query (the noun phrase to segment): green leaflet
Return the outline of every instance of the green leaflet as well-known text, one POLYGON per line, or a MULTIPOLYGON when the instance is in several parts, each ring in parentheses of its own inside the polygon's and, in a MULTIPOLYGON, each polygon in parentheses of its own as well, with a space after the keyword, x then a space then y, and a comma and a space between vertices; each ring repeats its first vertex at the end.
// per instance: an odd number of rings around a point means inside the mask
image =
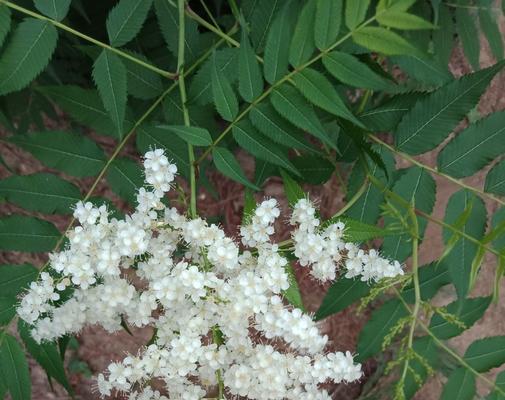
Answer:
POLYGON ((178 172, 185 177, 189 177, 189 172, 190 168, 187 144, 177 136, 167 134, 166 130, 150 125, 142 125, 138 130, 136 137, 136 145, 139 152, 144 153, 154 148, 161 148, 165 150, 167 157, 177 164, 178 172))
POLYGON ((227 148, 217 147, 213 149, 212 154, 215 166, 222 174, 256 191, 261 190, 257 186, 251 183, 247 178, 240 165, 233 155, 227 148))
POLYGON ((99 146, 87 137, 71 133, 56 131, 45 131, 47 132, 33 133, 26 135, 16 135, 9 138, 11 142, 30 152, 36 158, 49 167, 54 168, 78 177, 93 176, 98 174, 105 164, 105 155, 99 146))
POLYGON ((280 171, 283 182, 284 192, 288 201, 290 207, 294 207, 294 206, 300 199, 305 198, 305 194, 303 190, 297 182, 287 173, 281 169, 280 171))
POLYGON ((334 172, 335 168, 331 162, 321 156, 309 154, 307 155, 303 155, 296 157, 291 160, 293 164, 302 176, 302 181, 305 182, 316 185, 322 184, 328 181, 334 172))
POLYGON ((484 6, 480 7, 479 8, 478 12, 479 16, 480 26, 486 37, 490 47, 493 54, 497 60, 501 60, 503 57, 504 48, 503 47, 503 41, 502 36, 497 23, 496 17, 490 3, 486 1, 479 2, 484 6))
POLYGON ((259 133, 248 120, 242 120, 233 127, 233 136, 238 144, 253 155, 258 158, 282 167, 298 175, 299 173, 289 160, 284 149, 281 148, 259 133))
POLYGON ((111 164, 107 174, 107 181, 109 184, 111 189, 120 197, 125 200, 131 205, 135 206, 137 203, 136 198, 137 190, 144 185, 144 179, 143 172, 137 163, 127 158, 120 158, 114 160, 111 164))
MULTIPOLYGON (((159 26, 168 48, 175 57, 178 53, 178 35, 179 25, 177 8, 175 7, 169 2, 165 0, 154 0, 155 10, 159 26)), ((202 38, 198 31, 198 26, 197 22, 185 16, 185 61, 190 62, 196 59, 202 50, 206 48, 208 43, 202 38)))
POLYGON ((336 144, 326 132, 318 118, 311 104, 307 102, 304 98, 294 87, 283 85, 272 92, 271 98, 271 102, 277 112, 294 125, 308 132, 333 148, 336 148, 336 144))
POLYGON ((326 293, 321 304, 314 317, 315 320, 318 321, 343 310, 355 302, 364 297, 369 293, 370 289, 367 283, 362 281, 357 278, 350 279, 348 278, 341 277, 333 283, 326 293))
POLYGON ((313 152, 317 150, 304 138, 304 133, 280 116, 268 102, 262 102, 251 109, 249 117, 254 126, 263 134, 274 142, 281 144, 287 147, 313 152))
POLYGON ((354 359, 358 362, 362 362, 380 352, 382 347, 382 343, 385 337, 393 326, 397 323, 399 319, 405 317, 408 313, 404 306, 400 301, 395 299, 388 301, 377 309, 373 311, 370 319, 361 331, 359 337, 357 347, 357 355, 354 359))
POLYGON ((289 46, 286 45, 291 39, 296 16, 297 6, 296 8, 291 0, 286 2, 276 17, 268 33, 264 55, 264 75, 266 80, 272 84, 280 79, 287 73, 289 62, 289 46))
POLYGON ((201 105, 209 104, 213 102, 212 87, 212 74, 213 64, 216 63, 219 70, 232 84, 238 79, 238 49, 232 48, 225 48, 215 51, 213 56, 206 61, 196 74, 189 87, 188 95, 191 102, 201 105))
POLYGON ((256 52, 261 53, 265 47, 265 44, 267 40, 267 34, 271 31, 273 24, 280 9, 283 5, 282 0, 258 0, 252 8, 252 12, 250 24, 251 26, 251 31, 250 35, 255 48, 256 52))
POLYGON ((0 328, 9 324, 16 314, 16 308, 19 302, 17 298, 13 297, 3 297, 3 295, 0 299, 0 328))
MULTIPOLYGON (((91 127, 99 132, 98 133, 115 137, 119 137, 117 130, 104 107, 97 90, 91 89, 84 89, 77 86, 69 85, 64 86, 43 86, 36 89, 41 92, 52 100, 75 120, 83 125, 91 127)), ((129 129, 132 124, 130 121, 125 121, 125 126, 129 129)))
POLYGON ((143 24, 152 5, 152 0, 144 0, 140 1, 134 0, 120 0, 110 12, 107 18, 106 25, 110 44, 115 47, 120 47, 131 41, 138 33, 142 27, 143 24))
POLYGON ((436 58, 428 57, 420 58, 416 56, 391 56, 391 61, 395 63, 413 79, 425 86, 432 87, 438 87, 447 83, 453 79, 452 75, 449 71, 446 65, 440 65, 440 62, 436 58))
POLYGON ((434 148, 443 141, 457 124, 478 102, 480 97, 485 90, 496 73, 505 65, 501 62, 489 68, 467 75, 460 79, 451 82, 422 98, 405 114, 397 127, 395 134, 395 143, 400 150, 412 154, 421 154, 434 148))
POLYGON ((254 184, 258 186, 262 186, 271 176, 278 175, 278 168, 274 165, 258 158, 255 162, 255 169, 254 184))
POLYGON ((476 386, 475 377, 473 373, 464 367, 460 367, 453 371, 449 377, 447 382, 444 387, 440 400, 471 400, 475 398, 476 386))
POLYGON ((452 337, 460 335, 465 329, 469 329, 475 322, 481 318, 489 305, 491 301, 491 297, 479 297, 469 299, 457 300, 451 303, 446 307, 446 311, 456 317, 458 321, 462 322, 465 326, 465 328, 446 320, 439 314, 435 314, 432 318, 429 327, 432 333, 440 339, 448 339, 452 337))
POLYGON ((486 192, 493 193, 499 195, 505 195, 505 159, 495 165, 488 173, 486 177, 484 189, 486 192))
POLYGON ((356 119, 356 118, 347 107, 328 79, 322 73, 310 68, 306 68, 297 74, 293 78, 296 86, 300 91, 310 102, 323 109, 337 116, 348 120, 361 127, 363 127, 362 123, 356 119))
POLYGON ((2 46, 4 40, 10 30, 11 24, 11 13, 10 9, 6 6, 2 4, 0 6, 0 46, 2 46))
POLYGON ((316 10, 316 0, 308 0, 303 7, 297 21, 289 50, 289 61, 292 66, 297 67, 309 60, 315 49, 314 36, 313 34, 314 30, 316 10))
MULTIPOLYGON (((127 87, 128 93, 137 98, 144 100, 148 100, 159 96, 163 91, 163 84, 160 75, 155 72, 150 70, 139 64, 129 60, 125 59, 124 62, 127 72, 127 87)), ((141 54, 134 52, 128 52, 137 58, 149 63, 149 60, 141 54)))
POLYGON ((345 19, 346 25, 351 31, 355 29, 365 19, 370 2, 370 0, 366 0, 352 1, 347 0, 345 10, 345 19))
POLYGON ((337 79, 346 84, 359 88, 364 88, 376 90, 384 90, 386 91, 394 89, 394 84, 388 81, 370 69, 367 65, 351 55, 338 51, 334 51, 324 55, 322 59, 325 68, 337 79))
POLYGON ((30 374, 27 361, 23 350, 14 337, 4 332, 0 336, 0 374, 13 400, 31 400, 31 387, 30 374))
POLYGON ((37 278, 38 274, 38 270, 31 264, 21 264, 17 265, 0 265, 0 292, 2 296, 15 298, 24 290, 28 288, 29 284, 37 278))
POLYGON ((392 97, 381 105, 364 112, 359 116, 366 126, 375 132, 380 131, 389 131, 395 128, 403 117, 414 105, 418 100, 424 96, 424 93, 415 92, 411 93, 400 94, 392 97))
MULTIPOLYGON (((452 195, 447 205, 444 221, 449 224, 454 224, 458 217, 471 205, 471 211, 463 226, 459 228, 460 231, 479 240, 484 234, 486 223, 486 208, 481 198, 465 190, 462 190, 452 195)), ((470 275, 473 260, 477 254, 478 246, 474 243, 463 237, 459 237, 459 239, 445 259, 447 265, 452 279, 452 283, 455 285, 458 296, 461 299, 465 297, 469 289, 470 275)), ((445 244, 457 232, 444 228, 443 235, 445 244)))
MULTIPOLYGON (((433 262, 419 268, 419 277, 421 298, 424 302, 434 297, 441 287, 451 283, 451 281, 448 270, 445 264, 442 264, 438 262, 433 262)), ((405 288, 402 292, 402 296, 407 303, 415 303, 415 291, 413 283, 411 283, 405 287, 405 288)))
POLYGON ((388 11, 377 15, 377 20, 379 24, 387 27, 392 28, 403 30, 414 30, 433 29, 434 25, 427 21, 415 15, 402 11, 392 10, 388 10, 388 11))
POLYGON ((211 74, 212 90, 215 107, 222 118, 228 121, 232 121, 238 115, 238 101, 229 81, 225 75, 221 72, 215 59, 215 53, 213 56, 213 65, 211 74))
POLYGON ((380 27, 369 27, 367 26, 355 32, 353 32, 352 37, 355 43, 368 49, 374 51, 387 55, 414 55, 420 57, 425 57, 425 54, 402 37, 394 32, 380 27))
POLYGON ((34 4, 37 9, 38 10, 45 15, 55 20, 60 21, 64 19, 68 12, 71 0, 34 0, 34 4))
POLYGON ((314 41, 318 49, 323 50, 331 46, 335 41, 340 31, 342 15, 342 0, 316 0, 316 11, 314 31, 314 41))
MULTIPOLYGON (((346 215, 356 220, 370 224, 376 224, 380 216, 381 210, 381 205, 384 199, 384 192, 370 182, 367 183, 365 191, 359 199, 347 210, 346 215)), ((349 200, 361 187, 365 179, 365 175, 361 162, 355 162, 348 180, 347 200, 349 200)), ((391 153, 385 150, 381 147, 373 147, 380 155, 390 177, 395 168, 395 161, 391 153)), ((369 167, 369 172, 378 179, 385 185, 388 186, 389 180, 384 171, 367 156, 366 161, 369 167)))
POLYGON ((263 92, 263 79, 258 61, 252 47, 251 46, 245 29, 243 27, 242 32, 241 44, 239 51, 239 92, 244 100, 251 102, 263 92))
POLYGON ((55 213, 62 214, 72 213, 74 205, 82 198, 78 187, 52 174, 44 173, 37 173, 32 175, 20 176, 11 176, 0 181, 0 195, 10 202, 31 211, 37 211, 49 214, 55 213))
POLYGON ((494 336, 474 341, 467 349, 463 358, 474 369, 479 372, 484 372, 488 371, 505 363, 505 336, 494 336))
POLYGON ((31 18, 27 18, 17 26, 0 60, 0 95, 4 95, 8 93, 22 89, 38 76, 47 65, 55 49, 58 35, 55 27, 48 22, 38 20, 31 18))
POLYGON ((66 375, 62 358, 60 356, 56 343, 49 343, 47 342, 39 344, 32 338, 30 331, 30 326, 22 320, 19 320, 18 327, 18 331, 25 346, 28 351, 32 356, 43 368, 49 377, 53 378, 57 381, 66 389, 68 393, 72 393, 72 389, 66 375))
MULTIPOLYGON (((415 208, 429 214, 432 212, 435 203, 436 189, 436 183, 430 174, 426 171, 418 167, 411 167, 406 169, 394 185, 392 191, 403 198, 407 202, 415 204, 415 208)), ((382 249, 385 255, 401 262, 405 260, 412 252, 411 237, 409 233, 386 237, 383 243, 382 249)), ((418 217, 419 231, 420 238, 422 238, 427 222, 424 218, 418 217)), ((409 218, 409 213, 402 205, 398 204, 392 200, 392 204, 400 211, 404 218, 409 218)), ((394 223, 398 223, 398 221, 394 216, 387 215, 384 219, 385 226, 394 223)))
POLYGON ((212 144, 212 139, 209 132, 206 129, 193 126, 165 125, 161 125, 157 127, 159 128, 168 131, 178 136, 186 142, 195 146, 208 146, 212 144))
POLYGON ((505 152, 505 112, 496 112, 487 117, 476 122, 461 132, 445 146, 438 156, 438 166, 439 170, 452 176, 458 178, 469 176, 474 174, 491 162, 492 160, 505 152))
POLYGON ((18 215, 12 215, 0 219, 0 249, 11 251, 36 252, 44 252, 53 250, 60 236, 60 232, 52 223, 33 217, 18 215))
POLYGON ((433 40, 434 56, 443 67, 447 66, 449 63, 454 43, 454 23, 452 14, 448 6, 441 2, 438 9, 438 29, 433 30, 433 40))
POLYGON ((289 262, 285 267, 286 272, 288 276, 289 283, 290 287, 282 292, 283 296, 287 299, 290 304, 299 309, 306 312, 301 294, 294 270, 289 262))
POLYGON ((456 26, 458 35, 462 43, 465 55, 475 71, 480 69, 479 57, 480 49, 479 34, 476 27, 474 19, 469 10, 465 8, 459 7, 455 9, 457 22, 456 26))
POLYGON ((92 75, 105 108, 108 111, 111 118, 118 131, 119 137, 122 137, 127 97, 127 75, 126 68, 120 58, 116 55, 104 49, 94 63, 92 75))

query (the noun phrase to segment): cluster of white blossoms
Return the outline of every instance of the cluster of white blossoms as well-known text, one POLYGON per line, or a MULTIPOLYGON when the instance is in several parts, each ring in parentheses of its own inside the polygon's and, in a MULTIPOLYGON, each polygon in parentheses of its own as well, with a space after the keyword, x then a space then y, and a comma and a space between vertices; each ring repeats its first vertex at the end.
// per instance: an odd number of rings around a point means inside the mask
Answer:
MULTIPOLYGON (((243 249, 219 227, 200 218, 188 218, 175 209, 165 206, 161 200, 170 187, 177 170, 160 149, 146 153, 144 163, 147 187, 138 190, 136 210, 122 220, 111 218, 104 206, 96 207, 89 203, 77 203, 74 215, 81 225, 68 233, 68 244, 64 250, 50 256, 50 267, 25 293, 17 310, 20 317, 34 327, 31 332, 36 341, 50 341, 67 334, 78 333, 85 325, 96 324, 113 333, 125 325, 153 328, 153 339, 135 355, 129 355, 121 361, 112 363, 97 379, 98 391, 105 397, 117 392, 128 393, 130 400, 174 399, 199 400, 218 391, 229 398, 320 400, 331 398, 319 385, 329 382, 353 382, 361 377, 361 365, 354 362, 350 352, 325 353, 328 337, 321 334, 310 316, 284 302, 282 293, 289 288, 288 262, 279 246, 273 243, 274 223, 280 212, 275 199, 266 200, 257 207, 247 224, 240 229, 243 249)), ((361 275, 366 280, 402 274, 401 267, 379 257, 375 251, 367 253, 343 241, 344 224, 337 223, 320 230, 314 207, 305 199, 295 205, 291 221, 296 227, 293 236, 295 251, 301 265, 311 267, 314 276, 322 280, 335 279, 337 268, 345 268, 347 276, 361 275)))

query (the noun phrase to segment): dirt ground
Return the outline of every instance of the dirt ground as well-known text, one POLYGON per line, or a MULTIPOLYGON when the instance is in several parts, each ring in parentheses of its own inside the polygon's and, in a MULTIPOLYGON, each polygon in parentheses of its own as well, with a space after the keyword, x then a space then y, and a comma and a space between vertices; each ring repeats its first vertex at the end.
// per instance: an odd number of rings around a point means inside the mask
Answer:
MULTIPOLYGON (((67 363, 74 372, 70 374, 71 383, 75 389, 77 399, 90 400, 99 398, 94 388, 93 379, 87 376, 86 370, 93 374, 100 372, 112 361, 123 358, 126 352, 135 352, 151 337, 148 330, 133 330, 133 337, 124 332, 111 335, 96 327, 88 327, 78 337, 79 347, 68 352, 67 363)), ((201 193, 198 199, 201 214, 207 216, 224 215, 224 227, 229 234, 235 235, 240 219, 243 201, 243 192, 238 184, 217 176, 209 176, 215 184, 221 200, 216 201, 209 194, 201 193)), ((345 350, 355 348, 359 330, 366 321, 368 312, 358 315, 353 307, 321 322, 321 330, 331 338, 330 348, 345 350)), ((505 313, 505 284, 502 280, 502 296, 498 304, 491 305, 481 320, 459 337, 450 341, 451 345, 461 353, 471 342, 482 337, 505 334, 505 321, 502 317, 505 313)), ((319 202, 323 216, 328 217, 343 205, 343 190, 334 178, 321 187, 307 187, 313 199, 319 202)), ((48 170, 27 153, 7 144, 0 144, 2 156, 18 175, 48 170)), ((69 398, 56 383, 53 390, 49 387, 45 373, 34 361, 30 360, 34 400, 58 400, 69 398)), ((480 103, 479 110, 483 114, 505 109, 505 74, 501 74, 494 81, 480 103)), ((432 261, 439 256, 443 248, 440 228, 430 222, 420 251, 421 263, 432 261)), ((326 290, 311 280, 301 271, 297 271, 305 304, 309 310, 315 312, 326 290)), ((487 295, 492 292, 494 278, 495 260, 488 256, 484 264, 472 296, 487 295)), ((446 180, 435 176, 437 184, 437 200, 433 216, 442 219, 448 199, 457 187, 446 180)), ((444 379, 436 375, 416 395, 415 400, 430 400, 439 398, 444 379)), ((30 255, 19 253, 1 253, 0 263, 16 263, 29 262, 41 266, 47 258, 43 255, 30 255)), ((332 396, 336 399, 354 399, 359 397, 361 384, 347 386, 341 385, 332 388, 332 396)), ((282 199, 281 204, 288 210, 280 180, 272 177, 265 186, 263 195, 282 199)), ((452 72, 457 76, 471 71, 457 48, 451 63, 452 72)), ((434 301, 439 305, 447 304, 454 299, 454 292, 448 288, 443 288, 434 301)), ((124 203, 118 200, 102 182, 94 193, 114 199, 118 207, 125 207, 124 203)), ((494 62, 487 48, 487 44, 483 39, 482 44, 485 50, 481 52, 481 66, 488 66, 494 62)), ((12 205, 0 204, 0 216, 23 211, 12 205)), ((436 165, 437 150, 419 157, 427 164, 436 165)), ((60 216, 48 217, 62 230, 66 225, 69 218, 60 216)), ((479 187, 483 186, 483 173, 465 180, 469 184, 479 187)), ((91 186, 92 179, 79 180, 65 176, 85 190, 91 186)), ((47 123, 62 130, 69 124, 63 114, 60 121, 47 123)), ((252 170, 252 160, 243 154, 240 158, 245 170, 252 170)), ((372 360, 364 365, 366 376, 372 374, 376 363, 372 360)), ((113 144, 107 138, 99 137, 99 142, 110 151, 113 144)), ((11 174, 0 164, 0 179, 11 174)), ((124 154, 135 154, 131 144, 124 149, 124 154)), ((496 210, 496 205, 488 202, 487 207, 490 212, 496 210)), ((489 389, 479 383, 479 393, 485 393, 489 389)), ((409 164, 398 159, 398 166, 405 167, 409 164)), ((498 369, 490 372, 491 377, 497 373, 498 369)), ((8 134, 0 131, 1 137, 8 134)), ((281 237, 284 229, 280 226, 281 237)))

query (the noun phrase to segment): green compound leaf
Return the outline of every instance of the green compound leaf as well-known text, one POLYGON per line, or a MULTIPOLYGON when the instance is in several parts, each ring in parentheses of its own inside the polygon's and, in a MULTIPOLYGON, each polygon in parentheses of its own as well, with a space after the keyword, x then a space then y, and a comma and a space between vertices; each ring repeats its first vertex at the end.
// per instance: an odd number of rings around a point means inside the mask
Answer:
POLYGON ((16 298, 19 293, 28 288, 30 283, 36 279, 38 275, 38 271, 32 264, 21 264, 17 265, 0 265, 0 292, 3 296, 16 298))
POLYGON ((370 0, 351 1, 347 0, 345 10, 345 19, 346 25, 351 31, 355 29, 361 22, 363 22, 366 16, 370 2, 370 0))
POLYGON ((239 92, 243 99, 250 103, 263 92, 263 79, 258 60, 256 59, 256 55, 250 43, 245 29, 242 29, 242 34, 241 43, 239 51, 239 92))
POLYGON ((476 388, 476 383, 474 374, 466 368, 461 367, 453 371, 449 377, 444 387, 440 400, 470 400, 474 399, 476 388))
POLYGON ((505 336, 494 336, 474 341, 467 349, 463 358, 474 369, 479 372, 486 372, 505 363, 505 336))
POLYGON ((69 85, 64 86, 48 86, 38 87, 37 90, 47 96, 67 113, 76 121, 88 127, 95 129, 98 133, 119 138, 117 130, 108 113, 105 109, 97 90, 91 89, 84 89, 77 86, 69 85))
POLYGON ((56 343, 52 343, 46 342, 39 344, 32 338, 30 331, 31 327, 23 321, 19 319, 18 330, 27 350, 32 356, 43 368, 49 377, 53 378, 57 381, 66 389, 68 393, 72 393, 72 389, 66 375, 62 358, 60 356, 56 343))
POLYGON ((271 84, 279 80, 287 73, 289 62, 289 46, 285 45, 291 40, 296 17, 297 8, 293 6, 293 1, 287 1, 274 20, 268 33, 264 55, 264 75, 266 80, 271 84))
POLYGON ((307 131, 314 136, 333 148, 336 148, 337 145, 327 133, 318 118, 311 104, 307 102, 303 96, 294 88, 290 86, 284 85, 273 91, 271 98, 271 102, 277 112, 294 125, 302 129, 307 131))
POLYGON ((215 166, 222 174, 256 191, 260 190, 260 188, 250 182, 245 175, 240 165, 233 155, 227 148, 217 147, 213 150, 212 154, 215 166))
POLYGON ((2 4, 0 6, 0 47, 3 43, 3 42, 7 35, 10 30, 11 24, 11 13, 10 9, 6 6, 2 4))
POLYGON ((309 60, 315 49, 314 36, 313 32, 314 32, 316 9, 316 0, 308 0, 301 11, 296 24, 289 50, 289 61, 292 66, 297 67, 309 60))
POLYGON ((68 12, 71 0, 34 0, 34 4, 37 9, 43 14, 57 21, 60 21, 64 19, 68 12))
POLYGON ((316 0, 316 11, 314 31, 314 40, 318 49, 323 50, 331 46, 335 41, 340 31, 342 16, 342 0, 316 0))
POLYGON ((178 136, 186 142, 195 146, 208 146, 212 144, 212 139, 209 132, 206 129, 193 126, 175 125, 161 125, 157 127, 163 130, 168 131, 178 136))
POLYGON ((56 213, 59 214, 67 214, 72 213, 74 205, 82 198, 78 187, 52 174, 44 173, 37 173, 32 175, 20 176, 12 176, 0 181, 0 196, 4 197, 7 201, 31 211, 36 211, 48 214, 56 213))
POLYGON ((137 204, 136 197, 137 192, 144 184, 144 178, 143 173, 139 165, 130 159, 124 158, 120 158, 113 161, 111 164, 107 174, 107 181, 114 192, 120 197, 127 201, 131 205, 135 206, 137 204))
POLYGON ((55 27, 48 22, 31 18, 27 18, 17 26, 0 60, 0 95, 4 95, 8 93, 22 89, 38 76, 47 65, 55 49, 57 41, 58 35, 55 27))
POLYGON ((120 47, 131 41, 139 32, 143 25, 152 4, 152 0, 144 0, 140 1, 134 0, 120 0, 110 12, 107 18, 106 25, 110 44, 115 47, 120 47))
POLYGON ((396 130, 395 137, 396 146, 402 151, 412 154, 420 154, 433 149, 445 139, 467 113, 476 105, 495 74, 503 68, 504 63, 501 62, 489 68, 467 75, 460 79, 451 82, 437 90, 422 98, 403 117, 396 130))
POLYGON ((497 112, 492 114, 488 117, 480 120, 461 132, 445 146, 438 156, 438 166, 440 171, 455 177, 460 178, 472 175, 479 171, 497 157, 505 152, 505 112, 497 112))
POLYGON ((369 285, 365 282, 363 282, 357 278, 351 279, 341 277, 331 285, 314 317, 316 321, 320 320, 343 310, 355 302, 364 297, 369 293, 370 289, 369 285))
MULTIPOLYGON (((458 229, 468 235, 480 240, 484 234, 486 223, 486 208, 481 198, 468 191, 462 190, 452 195, 447 205, 444 221, 448 224, 454 225, 460 215, 471 205, 471 211, 463 226, 458 229)), ((457 237, 458 241, 454 245, 445 259, 447 265, 458 295, 460 299, 464 298, 468 292, 470 285, 471 274, 473 260, 477 254, 478 246, 474 243, 463 237, 457 237)), ((444 229, 443 234, 444 241, 446 245, 453 236, 458 234, 448 229, 444 229)))
POLYGON ((12 215, 0 219, 0 249, 11 251, 36 252, 44 252, 51 251, 56 245, 60 237, 60 233, 56 227, 51 223, 37 218, 19 215, 12 215))
POLYGON ((238 102, 236 96, 228 79, 219 68, 216 59, 215 52, 213 58, 213 64, 211 77, 213 98, 217 110, 223 119, 231 122, 238 115, 238 102))
POLYGON ((290 171, 299 176, 299 173, 289 160, 286 154, 286 151, 268 139, 257 131, 248 120, 242 120, 233 127, 233 135, 236 141, 240 146, 253 155, 258 158, 282 167, 290 171))
POLYGON ((23 350, 14 337, 4 332, 0 336, 0 374, 13 400, 31 400, 31 388, 30 373, 28 367, 28 363, 23 350))
POLYGON ((494 166, 488 173, 486 177, 484 190, 487 192, 492 193, 499 195, 505 195, 505 160, 502 160, 494 166))
POLYGON ((446 312, 455 316, 458 321, 464 324, 465 328, 459 325, 442 317, 440 314, 436 314, 432 317, 431 322, 429 327, 432 333, 440 339, 448 339, 452 337, 460 335, 463 331, 470 328, 475 322, 481 318, 489 305, 491 301, 491 297, 480 297, 474 298, 454 301, 446 307, 446 312))
POLYGON ((424 53, 402 37, 394 32, 380 27, 368 27, 368 26, 352 33, 352 37, 355 43, 368 49, 380 53, 387 55, 414 55, 420 57, 425 57, 424 53))
POLYGON ((479 54, 480 56, 480 47, 479 34, 476 26, 474 17, 470 14, 470 10, 461 7, 457 7, 455 12, 457 21, 456 26, 458 35, 462 43, 465 55, 475 71, 480 69, 479 54))
POLYGON ((263 134, 274 142, 284 145, 284 146, 311 152, 317 151, 305 138, 304 133, 280 116, 268 102, 263 102, 253 107, 250 112, 249 117, 254 126, 263 134))
POLYGON ((325 68, 337 79, 346 84, 359 88, 366 88, 376 90, 389 90, 394 89, 394 84, 388 81, 376 73, 364 63, 360 61, 352 55, 337 51, 332 52, 324 55, 322 59, 325 68))
POLYGON ((356 118, 347 107, 328 79, 324 75, 317 71, 306 67, 303 71, 295 75, 293 79, 296 86, 300 91, 310 102, 323 109, 337 116, 348 120, 361 127, 363 127, 362 123, 356 119, 356 118))
POLYGON ((104 49, 94 63, 92 75, 105 108, 108 112, 113 122, 116 127, 120 137, 122 136, 127 97, 127 75, 126 68, 120 58, 116 55, 104 49))
POLYGON ((357 362, 362 362, 368 358, 373 356, 381 351, 382 347, 382 343, 385 337, 400 319, 408 315, 408 313, 404 306, 400 301, 395 299, 386 302, 378 309, 373 311, 370 319, 360 333, 357 348, 357 355, 355 358, 357 362))
POLYGON ((101 169, 105 166, 105 155, 99 146, 87 137, 71 133, 56 131, 46 131, 48 132, 33 133, 26 135, 17 135, 10 138, 11 142, 30 152, 35 157, 47 166, 53 168, 60 170, 74 176, 80 177, 93 176, 98 174, 101 169))

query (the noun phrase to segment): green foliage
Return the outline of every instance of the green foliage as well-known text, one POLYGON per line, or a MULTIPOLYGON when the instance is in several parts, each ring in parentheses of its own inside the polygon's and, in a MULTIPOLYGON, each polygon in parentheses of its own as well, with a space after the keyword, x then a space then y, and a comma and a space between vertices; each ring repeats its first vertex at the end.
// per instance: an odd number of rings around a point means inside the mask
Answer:
MULTIPOLYGON (((505 363, 503 336, 475 341, 461 357, 444 344, 479 322, 492 300, 499 300, 500 281, 505 272, 505 160, 504 111, 480 115, 478 104, 493 78, 503 69, 504 46, 499 24, 504 12, 492 0, 459 1, 370 0, 249 0, 205 3, 189 2, 185 10, 183 80, 178 67, 180 24, 176 2, 164 0, 123 0, 87 10, 76 0, 34 0, 29 9, 0 2, 0 120, 5 148, 18 147, 44 164, 37 172, 27 171, 0 149, 0 168, 6 168, 0 183, 0 199, 23 211, 0 217, 0 248, 5 251, 46 252, 61 244, 59 229, 45 218, 47 214, 60 214, 70 218, 74 203, 83 199, 106 206, 115 215, 136 204, 135 190, 145 181, 137 157, 154 148, 162 148, 178 168, 181 179, 195 178, 195 193, 201 186, 219 201, 216 179, 229 178, 244 187, 244 219, 256 205, 252 192, 280 176, 289 205, 306 196, 317 201, 317 190, 307 184, 339 189, 323 201, 333 207, 346 200, 332 220, 346 223, 345 239, 381 247, 384 256, 406 263, 405 276, 372 284, 345 277, 345 263, 339 263, 338 279, 332 282, 313 318, 317 321, 344 310, 361 300, 373 309, 358 338, 357 359, 379 358, 383 348, 390 350, 392 374, 399 376, 393 393, 388 380, 368 380, 362 397, 411 398, 433 372, 447 375, 441 399, 474 399, 480 374, 505 363), (423 240, 428 220, 442 227, 444 249, 437 255, 420 246, 433 262, 419 268, 412 258, 414 239, 423 240), (483 261, 496 263, 496 279, 483 298, 471 292, 483 261), (436 197, 435 174, 438 184, 449 179, 457 189, 448 201, 443 222, 433 213, 436 197), (455 47, 460 45, 474 72, 455 79, 448 68, 455 47), (445 307, 434 307, 431 299, 447 284, 456 290, 457 298, 445 307), (102 180, 112 190, 114 203, 93 193, 102 180), (438 148, 436 168, 426 164, 425 158, 411 158, 438 148), (497 63, 481 70, 492 62, 481 51, 480 37, 484 37, 497 63), (474 175, 482 179, 489 167, 483 187, 458 180, 474 175), (189 127, 185 122, 185 110, 189 115, 189 127)), ((54 343, 35 344, 22 323, 18 327, 23 346, 10 334, 19 294, 38 276, 38 269, 29 264, 0 265, 0 398, 30 399, 30 385, 25 350, 44 368, 48 376, 71 392, 61 357, 64 352, 54 343)), ((282 294, 293 306, 304 309, 294 265, 286 265, 291 287, 282 294)), ((499 374, 487 400, 505 399, 505 375, 499 374)), ((280 249, 289 260, 294 252, 290 243, 280 249)))

